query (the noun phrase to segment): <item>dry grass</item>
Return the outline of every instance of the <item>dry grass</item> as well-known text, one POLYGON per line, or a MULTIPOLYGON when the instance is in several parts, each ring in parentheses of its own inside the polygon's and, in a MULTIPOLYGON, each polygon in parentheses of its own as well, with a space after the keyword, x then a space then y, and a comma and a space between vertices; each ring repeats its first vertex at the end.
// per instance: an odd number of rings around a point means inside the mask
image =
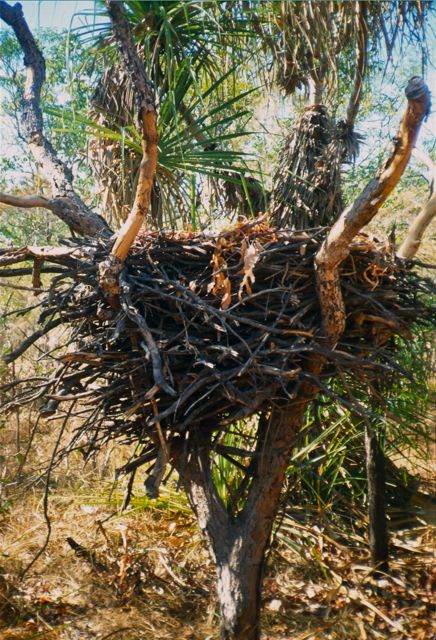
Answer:
MULTIPOLYGON (((46 530, 42 506, 43 487, 11 486, 3 496, 4 506, 0 522, 0 640, 106 640, 167 639, 214 640, 218 638, 218 622, 213 587, 213 569, 185 500, 174 488, 164 489, 160 499, 153 503, 144 498, 140 481, 135 487, 133 505, 121 515, 122 487, 110 495, 112 471, 123 454, 116 448, 84 467, 79 455, 64 463, 53 476, 49 507, 53 529, 49 546, 22 581, 18 577, 44 541, 46 530), (70 536, 82 547, 75 553, 66 541, 70 536)), ((392 575, 379 583, 370 578, 364 541, 358 537, 344 542, 328 522, 321 522, 318 516, 317 525, 311 527, 289 520, 273 545, 264 590, 263 626, 265 631, 264 640, 319 640, 323 639, 346 640, 380 638, 398 640, 428 640, 436 630, 431 621, 432 597, 436 575, 431 563, 435 529, 427 528, 396 533, 392 575)), ((15 425, 11 422, 0 431, 3 449, 9 456, 8 475, 12 476, 16 440, 14 436, 15 425)), ((33 464, 44 459, 54 435, 45 426, 34 450, 33 464)))

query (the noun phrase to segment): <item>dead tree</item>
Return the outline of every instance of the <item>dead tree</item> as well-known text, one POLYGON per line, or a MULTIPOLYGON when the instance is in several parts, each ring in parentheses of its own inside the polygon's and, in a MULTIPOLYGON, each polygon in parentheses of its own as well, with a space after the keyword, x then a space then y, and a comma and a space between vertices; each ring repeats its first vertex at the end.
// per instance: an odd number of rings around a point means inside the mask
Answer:
POLYGON ((0 202, 23 208, 38 207, 47 208, 67 224, 70 230, 84 236, 94 236, 101 234, 106 237, 110 236, 110 231, 105 221, 97 214, 88 208, 74 189, 72 172, 59 157, 49 140, 45 136, 43 130, 43 117, 40 105, 40 93, 46 77, 45 61, 24 18, 22 7, 18 2, 13 7, 2 0, 0 4, 0 18, 12 27, 24 54, 24 62, 27 69, 27 76, 23 96, 21 121, 23 134, 34 158, 50 182, 52 198, 48 199, 42 196, 18 197, 0 193, 0 202))
MULTIPOLYGON (((152 447, 165 450, 165 456, 177 469, 216 566, 218 598, 221 616, 221 637, 225 640, 258 640, 260 636, 260 619, 261 591, 265 557, 278 507, 291 450, 303 422, 305 410, 320 390, 319 377, 344 332, 346 317, 341 281, 341 266, 348 257, 355 237, 375 215, 399 180, 408 161, 422 122, 429 108, 429 91, 421 79, 413 77, 406 89, 408 104, 391 155, 352 205, 342 213, 325 238, 315 255, 316 290, 322 323, 316 336, 311 333, 312 347, 301 369, 277 373, 298 378, 293 395, 287 393, 273 405, 264 403, 268 408, 257 421, 254 447, 243 455, 250 459, 246 472, 243 490, 240 495, 244 505, 235 510, 228 509, 218 495, 212 476, 212 457, 218 449, 206 419, 191 430, 180 427, 179 434, 168 439, 159 426, 173 410, 173 405, 150 418, 150 424, 156 428, 152 447)), ((178 405, 184 398, 176 392, 164 375, 161 355, 146 319, 140 314, 131 297, 125 266, 138 232, 147 215, 157 158, 156 114, 152 95, 143 66, 132 43, 129 27, 120 2, 106 0, 115 37, 125 67, 135 89, 143 140, 143 162, 132 212, 118 234, 113 248, 105 241, 106 259, 100 262, 100 283, 106 295, 105 318, 121 310, 140 336, 150 360, 154 384, 143 401, 151 402, 158 390, 165 394, 166 401, 178 405)), ((103 221, 83 204, 73 190, 71 176, 43 136, 39 95, 44 76, 43 58, 24 20, 21 5, 10 6, 0 1, 0 16, 13 28, 25 55, 28 72, 23 111, 29 145, 37 160, 50 172, 54 199, 66 199, 68 207, 62 208, 56 203, 48 207, 63 218, 74 231, 86 235, 103 234, 103 241, 110 233, 103 221)), ((219 311, 186 287, 171 282, 174 292, 183 289, 184 304, 195 306, 196 313, 206 308, 209 319, 231 322, 232 314, 223 303, 219 311)), ((55 250, 27 248, 22 253, 6 256, 12 263, 26 259, 60 259, 55 250)), ((64 261, 73 272, 78 266, 78 249, 74 248, 62 249, 64 261)), ((81 352, 70 356, 71 361, 78 357, 92 363, 96 357, 104 361, 104 356, 81 352)), ((214 274, 214 286, 220 291, 226 286, 219 267, 214 274)), ((238 370, 238 380, 254 360, 251 356, 238 370)), ((259 344, 282 329, 270 326, 259 344)), ((178 301, 178 296, 162 293, 168 303, 178 301)), ((51 400, 60 401, 76 397, 52 395, 51 400)), ((256 329, 266 329, 260 322, 254 322, 256 329)), ((271 374, 266 364, 262 371, 265 376, 271 374)), ((80 397, 93 392, 82 388, 80 397)), ((236 454, 221 447, 224 455, 236 454)), ((262 389, 255 389, 254 393, 261 395, 262 389)), ((73 385, 74 377, 66 382, 73 385)), ((150 296, 155 290, 149 286, 150 296)), ((201 394, 197 401, 205 400, 201 394)))

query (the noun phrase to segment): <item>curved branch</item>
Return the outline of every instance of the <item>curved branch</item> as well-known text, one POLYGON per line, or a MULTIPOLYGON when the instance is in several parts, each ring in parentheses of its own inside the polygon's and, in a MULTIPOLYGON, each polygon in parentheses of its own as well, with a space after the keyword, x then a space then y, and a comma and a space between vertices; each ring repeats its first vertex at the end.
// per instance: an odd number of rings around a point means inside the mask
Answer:
POLYGON ((436 193, 433 194, 422 209, 409 228, 407 236, 401 245, 397 253, 397 257, 413 259, 419 249, 423 237, 426 230, 432 221, 436 216, 436 193))
POLYGON ((109 237, 111 232, 105 221, 97 214, 89 209, 74 190, 71 170, 61 161, 52 145, 45 137, 43 131, 43 118, 40 103, 40 93, 46 77, 45 61, 25 20, 21 4, 9 5, 4 0, 0 0, 0 17, 12 28, 24 54, 24 63, 27 69, 26 81, 23 95, 21 120, 24 137, 36 161, 41 167, 50 183, 53 199, 67 199, 66 206, 48 207, 69 226, 72 231, 85 236, 105 235, 109 237))
MULTIPOLYGON (((71 224, 71 216, 74 215, 74 206, 69 197, 60 197, 49 199, 40 195, 18 196, 0 192, 0 203, 19 208, 44 208, 50 210, 59 218, 63 221, 74 231, 79 232, 79 230, 76 226, 71 224)), ((83 235, 93 235, 92 231, 88 234, 83 233, 83 235)))
POLYGON ((146 219, 150 204, 151 193, 158 160, 158 136, 156 122, 156 111, 152 91, 146 75, 145 69, 134 45, 128 22, 124 13, 122 2, 111 0, 105 0, 113 27, 114 36, 127 72, 135 89, 139 118, 142 124, 142 143, 143 157, 141 163, 137 188, 132 209, 126 221, 119 231, 117 239, 112 250, 112 256, 123 263, 139 230, 146 219))
POLYGON ((436 165, 428 155, 418 149, 414 149, 413 156, 428 167, 430 171, 430 197, 420 212, 413 221, 409 229, 406 237, 400 247, 397 253, 397 257, 412 259, 416 254, 420 246, 424 233, 432 221, 436 216, 436 193, 435 189, 436 181, 436 165))
POLYGON ((436 180, 436 164, 424 151, 420 149, 415 147, 413 151, 413 157, 417 160, 423 164, 427 166, 431 173, 430 180, 436 180))
POLYGON ((331 229, 315 258, 318 293, 323 319, 322 334, 327 340, 330 347, 334 347, 345 327, 345 310, 340 286, 339 267, 342 261, 348 256, 351 242, 361 229, 372 220, 400 179, 409 160, 423 120, 429 112, 430 104, 430 91, 420 77, 413 77, 405 88, 408 105, 400 125, 400 129, 394 140, 394 148, 392 154, 379 170, 377 175, 366 186, 353 204, 344 211, 331 229))

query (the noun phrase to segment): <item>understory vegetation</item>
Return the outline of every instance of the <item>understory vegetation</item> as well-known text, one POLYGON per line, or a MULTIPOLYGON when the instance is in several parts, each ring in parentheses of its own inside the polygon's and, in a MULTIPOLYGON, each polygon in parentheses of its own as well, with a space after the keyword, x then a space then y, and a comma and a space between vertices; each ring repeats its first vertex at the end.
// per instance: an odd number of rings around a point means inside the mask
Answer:
POLYGON ((0 640, 143 640, 147 639, 226 640, 427 640, 435 635, 436 474, 434 332, 435 151, 428 91, 422 81, 408 86, 406 114, 400 124, 406 81, 420 73, 433 73, 428 34, 435 27, 432 2, 224 2, 107 0, 74 17, 64 30, 40 29, 20 40, 26 13, 1 0, 0 16, 9 26, 0 32, 0 190, 0 640), (327 275, 337 274, 334 312, 326 304, 321 259, 337 220, 351 219, 375 178, 381 182, 404 148, 408 148, 395 191, 378 199, 379 214, 367 217, 336 262, 328 263, 327 275), (229 567, 238 574, 251 520, 253 545, 258 547, 255 602, 230 612, 220 571, 229 567), (271 506, 262 495, 262 483, 276 459, 283 464, 271 486, 271 506), (374 482, 382 477, 381 524, 374 517, 374 482), (414 220, 425 212, 420 238, 409 236, 414 220), (46 75, 38 88, 38 51, 46 61, 46 75), (231 541, 243 539, 226 558, 219 539, 231 541), (123 248, 134 215, 143 225, 123 248), (417 135, 405 145, 404 121, 417 135), (260 534, 256 516, 269 511, 260 534), (406 239, 416 245, 411 255, 403 248, 406 239))

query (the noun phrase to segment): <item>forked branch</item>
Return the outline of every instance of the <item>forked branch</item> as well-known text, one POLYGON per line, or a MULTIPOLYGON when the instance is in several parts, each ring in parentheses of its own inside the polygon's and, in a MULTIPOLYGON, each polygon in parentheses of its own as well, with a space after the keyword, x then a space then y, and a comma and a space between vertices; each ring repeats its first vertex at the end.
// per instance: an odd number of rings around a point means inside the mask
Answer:
POLYGON ((366 186, 353 204, 344 211, 331 229, 315 258, 318 293, 323 319, 322 334, 332 349, 344 330, 345 322, 345 312, 340 285, 339 272, 340 265, 349 254, 350 244, 363 227, 371 221, 399 181, 409 160, 423 120, 429 112, 430 104, 430 93, 423 80, 418 77, 413 77, 405 88, 408 105, 397 135, 394 139, 394 149, 387 161, 382 165, 377 174, 366 186))
POLYGON ((10 195, 8 203, 4 197, 2 202, 16 206, 44 206, 52 211, 69 226, 72 231, 85 236, 110 235, 110 231, 105 221, 97 214, 89 209, 74 190, 71 170, 64 164, 43 132, 43 117, 40 105, 40 94, 46 75, 45 60, 25 20, 21 4, 10 5, 2 0, 0 0, 0 18, 12 28, 24 54, 24 63, 27 69, 26 81, 23 95, 21 120, 23 134, 36 161, 41 167, 50 184, 53 200, 49 201, 50 207, 40 199, 38 204, 29 204, 29 201, 13 202, 10 195))

